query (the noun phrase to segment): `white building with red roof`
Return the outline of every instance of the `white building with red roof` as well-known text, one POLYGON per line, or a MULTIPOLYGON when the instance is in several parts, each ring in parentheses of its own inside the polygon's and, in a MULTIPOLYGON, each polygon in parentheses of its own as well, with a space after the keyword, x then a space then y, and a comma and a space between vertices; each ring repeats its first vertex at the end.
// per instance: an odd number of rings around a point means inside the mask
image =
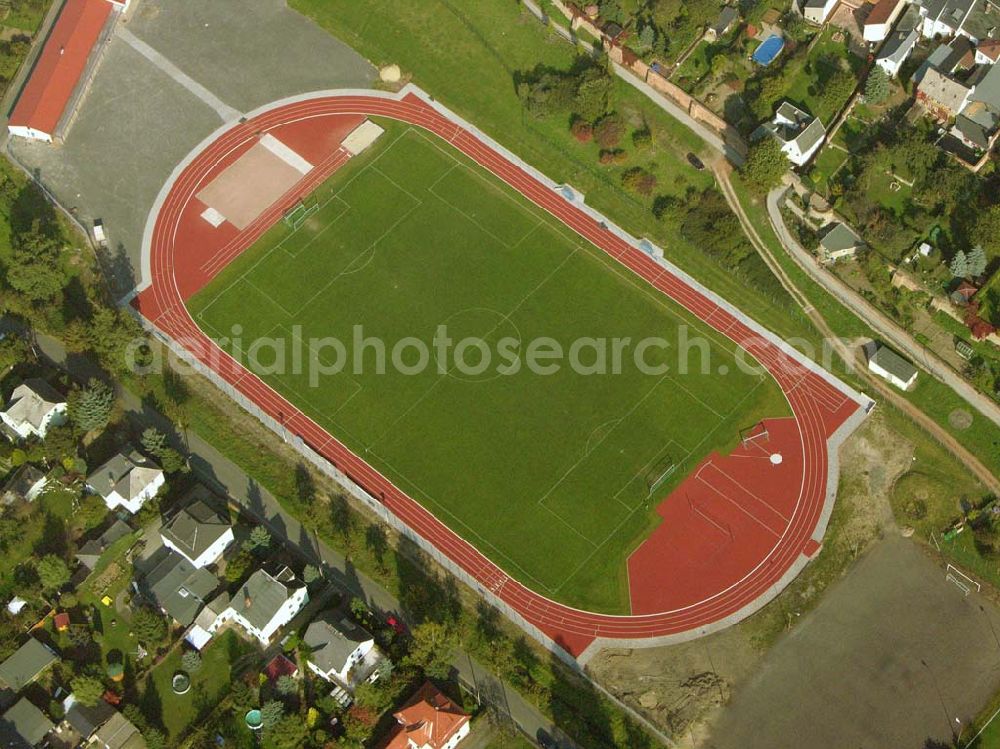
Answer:
POLYGON ((66 0, 27 81, 21 91, 8 122, 8 131, 13 135, 49 142, 59 138, 71 119, 79 93, 83 90, 90 62, 98 53, 101 39, 107 35, 105 29, 110 29, 121 5, 105 0, 66 0))
POLYGON ((394 716, 398 724, 383 749, 453 749, 468 735, 470 728, 470 717, 455 703, 429 682, 426 682, 394 716))
POLYGON ((1000 39, 986 39, 981 41, 975 50, 975 62, 978 64, 995 64, 1000 58, 1000 39))

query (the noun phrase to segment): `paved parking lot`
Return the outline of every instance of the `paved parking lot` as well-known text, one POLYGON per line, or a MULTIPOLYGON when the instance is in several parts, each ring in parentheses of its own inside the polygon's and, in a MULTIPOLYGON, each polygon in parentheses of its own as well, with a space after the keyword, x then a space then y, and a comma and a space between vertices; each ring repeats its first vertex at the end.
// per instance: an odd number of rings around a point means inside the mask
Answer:
POLYGON ((319 89, 369 86, 377 71, 350 48, 287 7, 281 0, 135 0, 127 16, 119 23, 64 144, 53 146, 17 139, 9 140, 9 151, 36 175, 66 208, 73 210, 85 226, 100 217, 106 225, 118 291, 130 289, 139 262, 141 239, 150 207, 171 170, 190 150, 219 127, 254 108, 282 97, 319 89))
POLYGON ((734 688, 732 701, 720 717, 706 746, 712 749, 800 746, 818 749, 850 747, 860 749, 921 749, 926 746, 952 746, 952 730, 958 736, 1000 686, 1000 608, 974 593, 966 597, 956 586, 945 581, 945 572, 914 543, 894 535, 878 543, 845 578, 828 592, 819 606, 768 654, 761 669, 748 681, 734 688))

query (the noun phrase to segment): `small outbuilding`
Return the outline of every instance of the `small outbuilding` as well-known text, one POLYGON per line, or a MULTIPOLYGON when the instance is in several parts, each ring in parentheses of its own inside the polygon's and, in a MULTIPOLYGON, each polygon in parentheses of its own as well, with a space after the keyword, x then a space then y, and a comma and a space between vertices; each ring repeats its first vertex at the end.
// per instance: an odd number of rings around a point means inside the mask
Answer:
POLYGON ((875 348, 874 352, 869 354, 868 361, 869 370, 902 390, 907 390, 912 387, 918 377, 918 371, 913 364, 883 344, 874 344, 875 348))

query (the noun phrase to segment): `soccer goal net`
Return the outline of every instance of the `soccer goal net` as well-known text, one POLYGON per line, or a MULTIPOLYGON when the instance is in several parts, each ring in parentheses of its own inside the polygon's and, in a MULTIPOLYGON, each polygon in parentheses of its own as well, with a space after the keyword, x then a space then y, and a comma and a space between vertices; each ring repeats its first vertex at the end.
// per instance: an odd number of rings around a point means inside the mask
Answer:
POLYGON ((292 208, 285 213, 283 219, 286 225, 294 231, 298 229, 310 215, 316 212, 319 208, 319 204, 315 196, 312 195, 301 200, 292 208))
POLYGON ((660 485, 670 477, 676 468, 676 462, 672 454, 665 454, 658 459, 647 472, 645 479, 647 490, 647 496, 652 495, 660 485))

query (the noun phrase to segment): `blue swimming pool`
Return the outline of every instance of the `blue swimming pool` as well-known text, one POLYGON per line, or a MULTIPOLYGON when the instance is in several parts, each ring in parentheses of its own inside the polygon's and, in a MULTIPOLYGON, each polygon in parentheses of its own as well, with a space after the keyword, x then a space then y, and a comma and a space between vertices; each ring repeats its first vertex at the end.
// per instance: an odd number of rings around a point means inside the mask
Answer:
POLYGON ((754 52, 752 56, 753 61, 763 66, 767 66, 776 58, 783 48, 784 44, 784 39, 776 35, 772 34, 760 44, 754 52))

